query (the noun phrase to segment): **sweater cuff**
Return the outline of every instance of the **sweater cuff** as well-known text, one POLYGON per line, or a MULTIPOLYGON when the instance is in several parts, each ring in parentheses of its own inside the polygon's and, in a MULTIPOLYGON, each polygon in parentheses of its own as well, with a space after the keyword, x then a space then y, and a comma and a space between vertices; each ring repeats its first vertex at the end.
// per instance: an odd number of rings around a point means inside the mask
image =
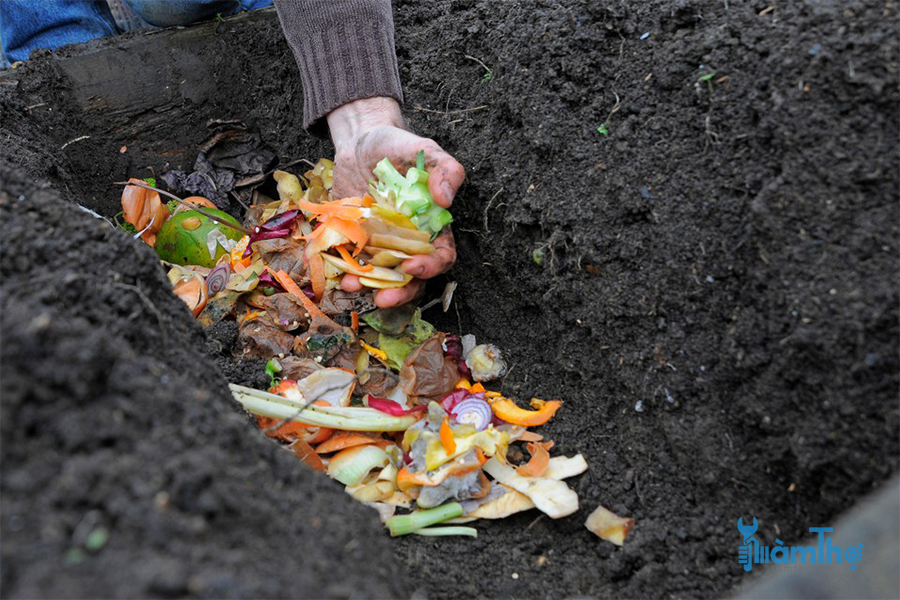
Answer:
POLYGON ((278 0, 276 4, 285 34, 298 63, 304 95, 304 128, 317 135, 324 135, 327 130, 326 115, 337 107, 355 100, 374 97, 390 97, 402 103, 402 95, 394 43, 394 28, 389 0, 328 0, 321 2, 290 0, 278 0))

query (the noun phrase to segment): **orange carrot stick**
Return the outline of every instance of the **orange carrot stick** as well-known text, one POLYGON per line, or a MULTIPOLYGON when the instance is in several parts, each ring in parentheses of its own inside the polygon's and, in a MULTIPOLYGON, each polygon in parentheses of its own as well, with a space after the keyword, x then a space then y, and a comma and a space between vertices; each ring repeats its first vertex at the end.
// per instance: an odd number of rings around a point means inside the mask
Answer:
POLYGON ((444 416, 439 434, 441 443, 448 456, 453 455, 456 451, 456 443, 454 438, 453 431, 449 424, 449 419, 444 416))
POLYGON ((300 300, 304 307, 310 315, 310 318, 319 317, 331 321, 306 295, 284 270, 275 271, 267 269, 283 288, 288 292, 294 295, 300 300))
POLYGON ((317 252, 308 258, 310 277, 314 295, 317 302, 321 300, 325 292, 326 284, 326 280, 324 272, 324 262, 320 253, 317 252))
POLYGON ((357 333, 359 328, 359 313, 356 311, 351 311, 351 327, 355 334, 357 333))

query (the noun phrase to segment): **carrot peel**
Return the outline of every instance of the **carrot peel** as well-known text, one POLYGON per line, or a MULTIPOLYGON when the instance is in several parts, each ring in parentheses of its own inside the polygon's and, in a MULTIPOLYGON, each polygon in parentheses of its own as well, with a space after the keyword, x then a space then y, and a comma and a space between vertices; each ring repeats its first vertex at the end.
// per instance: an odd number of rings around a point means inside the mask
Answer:
POLYGON ((538 410, 529 410, 520 408, 510 400, 506 398, 499 398, 491 404, 494 414, 500 419, 508 423, 528 427, 542 425, 549 421, 563 404, 558 400, 545 401, 538 410))
POLYGON ((309 444, 301 439, 297 439, 291 446, 296 455, 308 465, 316 471, 325 472, 325 465, 321 458, 313 449, 309 444))
POLYGON ((306 295, 284 270, 275 271, 269 270, 278 283, 288 292, 297 297, 301 302, 311 317, 319 317, 331 321, 306 295))
POLYGON ((454 438, 453 431, 449 424, 449 420, 446 416, 442 422, 439 434, 441 443, 447 455, 452 456, 456 451, 456 443, 454 438))
POLYGON ((531 455, 529 462, 515 469, 519 475, 527 477, 540 477, 544 475, 549 465, 550 456, 548 450, 554 444, 550 442, 542 444, 534 442, 529 442, 526 447, 531 455))
POLYGON ((373 266, 368 264, 364 265, 358 263, 343 246, 336 246, 337 250, 342 259, 350 264, 355 266, 362 272, 369 272, 374 270, 373 266))
POLYGON ((310 278, 314 294, 316 301, 320 301, 324 294, 326 285, 326 280, 324 272, 324 261, 319 253, 314 253, 308 260, 309 264, 310 278))

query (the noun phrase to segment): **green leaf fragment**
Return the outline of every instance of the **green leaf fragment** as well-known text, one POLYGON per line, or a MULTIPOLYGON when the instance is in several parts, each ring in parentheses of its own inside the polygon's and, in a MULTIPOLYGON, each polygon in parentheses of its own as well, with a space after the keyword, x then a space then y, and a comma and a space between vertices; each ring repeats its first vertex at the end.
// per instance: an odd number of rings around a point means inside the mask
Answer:
POLYGON ((386 353, 388 365, 392 368, 398 370, 402 367, 406 359, 416 348, 434 335, 435 329, 431 324, 421 319, 421 311, 417 309, 411 320, 404 330, 402 335, 395 336, 379 333, 378 347, 386 353))
POLYGON ((278 384, 280 380, 277 376, 278 373, 282 372, 282 366, 276 358, 272 358, 266 363, 265 372, 270 378, 270 387, 274 387, 278 384))
POLYGON ((543 266, 544 256, 544 252, 542 248, 538 248, 532 251, 532 258, 533 262, 539 266, 543 266))
POLYGON ((378 332, 395 336, 401 335, 405 330, 407 326, 416 314, 416 309, 414 305, 410 304, 406 304, 396 307, 379 309, 369 312, 362 316, 363 321, 378 332))
POLYGON ((130 223, 126 222, 121 222, 116 225, 118 229, 129 234, 134 235, 138 233, 137 229, 130 223))
POLYGON ((153 187, 157 187, 157 183, 155 178, 151 177, 146 178, 142 179, 142 181, 153 187))
POLYGON ((116 228, 124 232, 134 235, 138 233, 137 229, 130 223, 124 220, 124 211, 120 211, 120 212, 113 216, 112 220, 116 228))

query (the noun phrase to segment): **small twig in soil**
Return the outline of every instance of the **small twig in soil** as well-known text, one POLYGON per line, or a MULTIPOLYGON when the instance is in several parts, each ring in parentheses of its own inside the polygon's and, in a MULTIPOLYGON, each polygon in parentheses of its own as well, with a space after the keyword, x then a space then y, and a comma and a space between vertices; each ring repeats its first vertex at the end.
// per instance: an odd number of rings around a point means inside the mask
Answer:
POLYGON ((450 109, 449 108, 452 96, 456 88, 452 88, 449 93, 446 100, 445 105, 445 113, 448 113, 450 109))
POLYGON ((252 232, 248 229, 241 226, 237 226, 229 222, 206 211, 200 207, 189 203, 175 195, 145 183, 141 182, 114 182, 114 185, 122 185, 126 186, 133 185, 154 191, 177 201, 181 204, 192 210, 196 211, 216 222, 241 232, 246 235, 251 235, 252 232))
POLYGON ((119 282, 112 282, 113 286, 130 290, 136 293, 142 301, 155 316, 158 322, 159 327, 164 339, 168 340, 167 334, 164 325, 163 315, 150 299, 138 286, 119 282))
POLYGON ((245 210, 249 210, 250 208, 247 204, 243 202, 238 194, 233 190, 232 189, 229 193, 245 210))
POLYGON ((492 197, 486 206, 483 219, 484 223, 484 235, 488 235, 490 233, 488 221, 489 215, 489 211, 494 201, 504 189, 502 186, 492 197))
POLYGON ((488 67, 483 61, 473 56, 469 55, 463 55, 468 59, 472 60, 478 63, 486 71, 482 78, 481 82, 483 83, 491 81, 493 77, 493 70, 488 67))
POLYGON ((527 527, 525 531, 529 531, 541 520, 546 516, 542 514, 541 514, 530 523, 527 527))
POLYGON ((505 389, 505 386, 506 380, 511 373, 515 368, 517 364, 518 363, 514 363, 507 371, 502 380, 500 386, 501 390, 505 389))
POLYGON ((85 135, 78 137, 71 140, 67 142, 61 146, 60 150, 63 150, 71 144, 79 142, 88 139, 90 139, 91 135, 85 135))
POLYGON ((616 101, 603 123, 599 124, 601 125, 596 128, 598 132, 604 135, 609 135, 609 127, 611 118, 621 107, 621 103, 620 98, 616 92, 613 92, 616 101))
POLYGON ((720 142, 720 138, 719 134, 713 131, 711 125, 711 119, 708 113, 705 118, 705 133, 707 138, 705 150, 711 142, 714 145, 718 145, 720 142))
POLYGON ((424 112, 442 115, 446 115, 466 113, 478 111, 488 108, 488 105, 483 105, 465 109, 458 109, 450 111, 443 111, 426 108, 418 105, 413 108, 414 111, 424 112))

